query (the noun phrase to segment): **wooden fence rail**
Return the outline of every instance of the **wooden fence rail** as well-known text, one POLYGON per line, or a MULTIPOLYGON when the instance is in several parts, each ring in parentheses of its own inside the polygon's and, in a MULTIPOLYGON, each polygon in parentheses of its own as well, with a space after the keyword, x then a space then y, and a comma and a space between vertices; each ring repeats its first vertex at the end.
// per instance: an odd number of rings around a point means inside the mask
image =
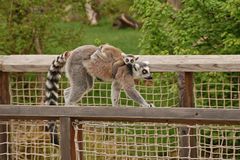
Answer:
POLYGON ((60 120, 60 133, 63 138, 60 145, 61 149, 61 156, 63 160, 75 160, 76 158, 74 145, 74 136, 72 136, 73 127, 71 123, 74 119, 82 120, 101 121, 113 121, 144 122, 155 122, 168 123, 195 124, 219 124, 226 125, 224 124, 240 125, 240 110, 228 109, 205 109, 183 108, 134 108, 130 107, 124 108, 102 107, 63 107, 41 106, 22 106, 4 105, 0 105, 0 119, 4 120, 17 119, 27 120, 31 119, 60 120))
MULTIPOLYGON (((150 56, 149 54, 145 56, 140 56, 140 60, 148 61, 150 62, 151 70, 154 72, 207 72, 211 71, 220 72, 240 72, 240 55, 184 55, 164 56, 154 55, 150 56)), ((46 72, 53 59, 56 58, 56 55, 11 55, 9 56, 4 56, 0 57, 0 70, 4 72, 46 72)))
MULTIPOLYGON (((149 61, 152 72, 179 72, 179 88, 180 108, 152 108, 148 109, 144 108, 124 108, 102 107, 82 107, 78 108, 74 107, 65 107, 27 106, 22 106, 0 105, 0 119, 8 119, 12 118, 21 119, 60 119, 60 122, 65 126, 61 128, 61 133, 65 138, 61 145, 62 159, 69 159, 70 154, 73 160, 76 158, 73 151, 73 132, 70 122, 76 118, 81 120, 122 121, 142 121, 175 123, 194 124, 240 124, 240 110, 214 109, 198 109, 194 108, 193 84, 194 78, 194 72, 240 72, 240 55, 193 55, 155 56, 140 56, 140 60, 144 60, 149 61)), ((0 56, 0 104, 9 104, 10 102, 8 86, 8 75, 12 72, 46 72, 56 55, 12 55, 8 56, 0 56)), ((188 138, 183 136, 183 138, 180 143, 181 147, 180 156, 185 157, 191 151, 191 157, 196 157, 195 151, 186 147, 186 144, 190 144, 190 148, 194 148, 196 144, 194 137, 188 138)), ((0 154, 5 152, 4 146, 0 146, 0 154)), ((181 130, 180 134, 184 135, 185 130, 184 126, 181 130)), ((0 126, 0 132, 4 132, 4 126, 0 126)), ((4 140, 5 137, 0 135, 0 142, 4 140)), ((193 130, 189 132, 195 132, 193 130)))
POLYGON ((223 109, 189 108, 185 107, 181 108, 148 108, 118 107, 109 107, 105 106, 97 107, 67 107, 63 106, 59 107, 47 106, 30 106, 22 105, 18 106, 12 105, 0 105, 0 119, 4 120, 15 119, 22 119, 26 120, 31 119, 56 120, 62 118, 67 117, 80 120, 103 121, 117 121, 140 122, 156 122, 163 123, 198 124, 220 124, 222 125, 229 124, 233 125, 240 124, 240 110, 232 109, 223 109))

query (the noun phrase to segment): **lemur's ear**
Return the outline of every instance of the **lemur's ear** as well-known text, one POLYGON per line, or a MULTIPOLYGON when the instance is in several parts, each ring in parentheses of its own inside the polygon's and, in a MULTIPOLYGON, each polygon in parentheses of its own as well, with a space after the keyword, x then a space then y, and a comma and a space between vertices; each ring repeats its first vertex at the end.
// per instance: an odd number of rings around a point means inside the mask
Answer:
POLYGON ((101 52, 104 45, 100 45, 98 48, 99 52, 100 50, 101 52))
POLYGON ((135 60, 136 62, 139 58, 139 56, 135 56, 135 60))
POLYGON ((126 57, 127 55, 123 52, 121 52, 122 57, 126 57))
POLYGON ((63 55, 64 57, 64 59, 66 59, 70 56, 70 52, 69 51, 65 51, 63 55))

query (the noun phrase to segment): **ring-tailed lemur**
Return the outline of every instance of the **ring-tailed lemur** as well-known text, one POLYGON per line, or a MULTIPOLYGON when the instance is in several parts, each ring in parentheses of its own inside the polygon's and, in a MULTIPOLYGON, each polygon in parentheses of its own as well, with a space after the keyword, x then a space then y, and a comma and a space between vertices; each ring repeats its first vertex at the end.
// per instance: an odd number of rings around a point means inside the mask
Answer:
MULTIPOLYGON (((47 75, 46 86, 46 93, 45 104, 50 105, 57 105, 59 84, 58 84, 61 77, 61 70, 65 65, 66 75, 70 83, 70 87, 64 90, 65 105, 72 105, 77 103, 83 96, 85 94, 92 89, 95 78, 100 79, 104 81, 111 81, 112 83, 111 95, 112 105, 117 107, 119 104, 119 100, 120 90, 123 88, 127 95, 141 106, 144 107, 152 107, 153 105, 146 102, 140 94, 135 88, 134 79, 144 78, 145 79, 152 79, 148 63, 144 62, 139 62, 135 60, 139 59, 132 56, 128 56, 124 54, 121 50, 110 45, 106 44, 98 47, 91 45, 87 45, 79 47, 74 50, 69 52, 65 52, 52 62, 47 75)), ((52 137, 52 141, 56 139, 56 135, 52 137)), ((55 141, 54 144, 59 143, 55 141)), ((54 132, 57 130, 55 128, 54 132)))
POLYGON ((81 46, 81 50, 73 51, 69 56, 66 63, 66 74, 70 82, 70 89, 65 89, 65 104, 70 105, 74 104, 81 99, 83 95, 92 89, 94 80, 96 77, 104 81, 108 81, 112 82, 112 102, 113 106, 118 106, 119 96, 120 90, 117 88, 123 88, 129 97, 131 98, 139 104, 144 107, 148 107, 150 106, 143 98, 135 88, 134 85, 134 78, 152 78, 149 70, 149 66, 143 62, 137 62, 130 67, 125 65, 117 67, 117 72, 114 79, 113 76, 113 67, 115 63, 123 59, 123 52, 119 49, 107 44, 106 45, 102 45, 100 49, 99 48, 95 49, 95 46, 81 46), (90 58, 91 59, 79 61, 84 53, 85 56, 87 51, 90 55, 91 54, 90 58), (105 59, 99 58, 98 53, 96 55, 96 51, 99 52, 103 55, 105 55, 105 59), (94 50, 92 54, 89 51, 90 48, 94 50))
POLYGON ((107 55, 104 60, 99 57, 94 57, 96 51, 99 51, 99 47, 91 45, 86 45, 78 48, 74 50, 63 54, 57 57, 57 59, 53 61, 52 65, 51 65, 47 76, 46 87, 46 98, 45 103, 48 104, 57 105, 58 91, 58 82, 61 76, 60 72, 66 62, 66 74, 68 78, 70 83, 70 87, 64 90, 65 105, 69 105, 74 104, 81 99, 83 95, 93 88, 94 78, 98 78, 104 81, 112 81, 112 102, 113 106, 118 106, 119 97, 120 89, 124 89, 128 96, 138 103, 144 107, 150 107, 152 104, 147 103, 135 88, 134 79, 144 78, 147 79, 152 79, 148 64, 144 62, 136 62, 131 65, 121 65, 117 67, 117 72, 114 79, 113 74, 113 64, 123 59, 123 55, 121 50, 112 46, 108 45, 104 45, 100 48, 100 52, 105 55, 107 55))

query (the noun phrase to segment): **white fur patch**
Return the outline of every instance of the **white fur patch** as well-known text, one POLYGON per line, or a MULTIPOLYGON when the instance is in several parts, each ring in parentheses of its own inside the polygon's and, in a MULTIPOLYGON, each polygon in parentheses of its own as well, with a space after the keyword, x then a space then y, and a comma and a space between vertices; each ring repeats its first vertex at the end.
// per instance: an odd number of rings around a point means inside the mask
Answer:
POLYGON ((58 93, 54 92, 56 91, 51 91, 52 94, 57 98, 58 98, 58 93))
POLYGON ((142 62, 148 65, 149 63, 149 61, 144 61, 142 62))
POLYGON ((56 69, 52 66, 54 65, 51 65, 49 70, 51 71, 55 71, 56 69))
POLYGON ((56 104, 57 106, 58 104, 58 102, 52 99, 49 101, 49 104, 52 102, 56 104))
POLYGON ((60 64, 58 65, 61 65, 61 63, 64 63, 64 59, 62 57, 58 59, 58 61, 60 64))
POLYGON ((52 76, 50 72, 47 73, 47 78, 50 79, 52 79, 52 76))
POLYGON ((140 65, 136 63, 137 64, 134 64, 135 67, 138 71, 140 67, 140 65))
POLYGON ((58 67, 59 65, 60 67, 60 63, 58 61, 54 61, 54 65, 58 67))
POLYGON ((121 54, 123 57, 128 56, 126 54, 122 52, 121 54))
POLYGON ((51 93, 50 95, 50 92, 46 91, 45 93, 46 97, 50 97, 51 93))
POLYGON ((50 89, 54 86, 52 84, 48 79, 46 82, 46 87, 50 89))
POLYGON ((59 88, 59 84, 57 83, 53 83, 53 87, 54 85, 58 90, 59 88))

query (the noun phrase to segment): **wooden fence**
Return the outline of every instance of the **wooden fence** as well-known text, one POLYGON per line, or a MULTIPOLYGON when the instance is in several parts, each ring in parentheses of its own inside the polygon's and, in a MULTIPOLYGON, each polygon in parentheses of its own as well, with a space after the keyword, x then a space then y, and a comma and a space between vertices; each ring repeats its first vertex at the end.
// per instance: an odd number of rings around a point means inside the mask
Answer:
MULTIPOLYGON (((61 142, 61 151, 62 159, 68 160, 70 156, 72 160, 76 158, 73 139, 74 135, 73 129, 71 123, 73 119, 99 121, 114 121, 155 122, 180 123, 187 124, 240 124, 240 111, 231 109, 196 109, 194 105, 193 86, 194 72, 240 72, 240 56, 226 55, 219 56, 215 55, 209 56, 203 56, 199 55, 191 56, 141 56, 139 60, 146 60, 150 62, 151 72, 179 72, 180 107, 183 108, 126 108, 100 107, 53 107, 43 106, 35 107, 6 105, 10 104, 9 83, 8 75, 12 72, 46 72, 51 62, 56 56, 52 55, 12 55, 10 56, 4 56, 0 57, 0 105, 0 119, 55 119, 53 120, 60 119, 61 127, 61 136, 65 137, 61 142)), ((197 146, 194 137, 183 136, 180 143, 182 148, 180 152, 180 157, 187 157, 188 153, 191 152, 191 157, 196 158, 196 151, 191 146, 197 146), (191 144, 190 148, 184 147, 189 144, 191 144)), ((3 145, 0 149, 0 153, 4 153, 6 149, 3 145)), ((5 126, 0 125, 0 132, 5 131, 5 126)), ((183 127, 180 134, 186 134, 186 128, 183 127)), ((4 136, 0 136, 0 142, 4 142, 4 136)))
POLYGON ((61 137, 64 137, 61 142, 60 146, 61 150, 61 156, 63 160, 68 160, 70 159, 75 160, 76 158, 74 144, 74 136, 72 124, 71 122, 76 119, 80 120, 103 121, 117 121, 140 122, 152 122, 190 124, 232 124, 240 124, 240 110, 228 109, 206 109, 184 108, 124 108, 102 107, 63 107, 41 106, 22 106, 0 105, 0 119, 4 120, 17 119, 22 119, 27 120, 32 119, 55 120, 60 120, 61 127, 60 130, 61 137))

